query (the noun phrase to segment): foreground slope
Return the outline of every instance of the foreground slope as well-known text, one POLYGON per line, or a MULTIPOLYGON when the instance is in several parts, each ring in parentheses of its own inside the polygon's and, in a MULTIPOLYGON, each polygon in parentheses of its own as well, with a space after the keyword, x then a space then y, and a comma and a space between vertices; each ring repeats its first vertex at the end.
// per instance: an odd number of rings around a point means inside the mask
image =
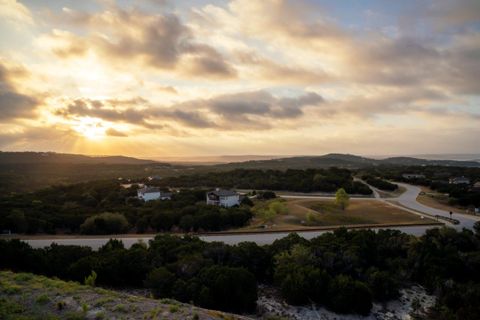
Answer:
POLYGON ((15 273, 8 271, 0 271, 0 319, 98 319, 232 319, 245 320, 249 318, 205 309, 167 299, 156 300, 108 290, 81 285, 75 282, 67 282, 27 273, 15 273))

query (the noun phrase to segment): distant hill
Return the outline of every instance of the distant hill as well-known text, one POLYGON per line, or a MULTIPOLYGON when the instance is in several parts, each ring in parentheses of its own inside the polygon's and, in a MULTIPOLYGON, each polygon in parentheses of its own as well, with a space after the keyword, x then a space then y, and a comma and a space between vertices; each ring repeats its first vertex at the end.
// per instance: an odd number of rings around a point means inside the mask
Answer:
POLYGON ((137 158, 121 156, 90 156, 75 154, 69 154, 49 152, 0 152, 0 164, 30 164, 28 163, 37 164, 41 163, 50 164, 118 164, 116 165, 125 164, 141 165, 150 164, 154 164, 159 162, 151 160, 137 159, 137 158))
POLYGON ((291 157, 267 160, 256 160, 223 164, 216 165, 215 167, 221 169, 250 168, 248 169, 285 169, 326 168, 334 166, 345 168, 355 169, 373 166, 388 165, 420 166, 427 165, 451 166, 470 167, 480 167, 480 162, 474 161, 437 160, 430 160, 407 157, 394 157, 383 159, 374 159, 348 154, 329 154, 321 156, 307 156, 291 157))

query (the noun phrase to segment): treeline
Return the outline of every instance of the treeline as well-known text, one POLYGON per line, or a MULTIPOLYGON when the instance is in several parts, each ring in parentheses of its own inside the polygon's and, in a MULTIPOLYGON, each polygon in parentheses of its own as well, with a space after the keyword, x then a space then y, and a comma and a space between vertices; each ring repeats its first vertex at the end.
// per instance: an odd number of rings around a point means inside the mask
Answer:
POLYGON ((115 181, 96 181, 65 186, 58 186, 31 193, 0 196, 0 230, 10 230, 16 233, 59 233, 112 234, 130 232, 187 231, 215 231, 244 226, 252 216, 249 206, 242 206, 238 208, 222 208, 205 204, 205 190, 184 190, 173 194, 172 200, 144 202, 136 198, 136 186, 124 189, 115 181))
POLYGON ((0 192, 4 194, 12 192, 31 192, 43 189, 53 185, 66 184, 73 184, 97 180, 102 180, 123 178, 123 180, 132 179, 142 179, 146 176, 152 176, 156 175, 163 176, 176 175, 183 172, 192 172, 185 167, 181 166, 171 166, 167 164, 113 164, 99 163, 93 164, 71 163, 0 163, 0 192))
POLYGON ((241 189, 274 190, 280 190, 300 192, 334 192, 340 188, 344 189, 351 194, 357 194, 368 195, 373 192, 364 184, 353 179, 351 170, 337 168, 333 167, 328 169, 314 169, 300 170, 288 169, 284 171, 276 170, 239 169, 223 172, 214 172, 203 174, 184 175, 179 177, 169 177, 156 182, 157 185, 165 187, 217 187, 241 189))
POLYGON ((217 242, 207 243, 196 238, 159 235, 147 245, 139 243, 126 250, 118 240, 111 240, 97 252, 85 247, 53 245, 44 249, 33 249, 25 243, 16 240, 0 241, 0 267, 17 271, 26 271, 79 281, 83 281, 94 270, 97 274, 97 284, 118 287, 148 287, 156 297, 167 297, 209 308, 238 312, 250 312, 254 310, 257 297, 257 284, 262 283, 276 287, 287 302, 296 305, 309 305, 313 302, 339 313, 369 314, 374 301, 382 302, 397 298, 401 287, 419 283, 438 296, 437 304, 428 312, 427 319, 478 319, 480 308, 478 301, 480 293, 480 224, 476 224, 476 233, 466 230, 458 232, 453 229, 432 229, 419 239, 394 230, 380 230, 376 232, 369 230, 348 231, 344 229, 324 234, 309 241, 292 234, 267 246, 261 246, 248 242, 232 246, 217 242))
POLYGON ((395 184, 391 183, 387 181, 370 175, 365 175, 361 177, 366 183, 378 189, 385 191, 394 191, 399 188, 397 184, 395 184))
POLYGON ((458 205, 466 207, 471 206, 480 207, 480 190, 472 188, 474 183, 480 181, 480 168, 464 167, 430 166, 381 166, 373 168, 367 169, 362 169, 363 174, 381 177, 385 179, 409 183, 419 185, 426 186, 441 193, 449 194, 449 203, 453 205, 458 205), (470 179, 470 184, 449 184, 449 178, 459 177, 464 176, 470 179), (402 175, 406 173, 424 175, 425 178, 406 179, 402 175))

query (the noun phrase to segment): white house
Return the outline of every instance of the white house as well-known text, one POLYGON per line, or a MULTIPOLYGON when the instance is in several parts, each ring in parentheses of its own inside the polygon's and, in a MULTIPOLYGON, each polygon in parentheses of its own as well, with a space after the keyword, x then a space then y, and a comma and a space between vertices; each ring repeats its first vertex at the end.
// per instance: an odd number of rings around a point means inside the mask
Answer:
POLYGON ((241 204, 240 203, 240 196, 237 192, 230 190, 226 190, 216 189, 216 190, 208 192, 207 191, 206 198, 206 203, 210 205, 214 205, 226 207, 230 207, 241 204))
POLYGON ((171 193, 166 192, 162 192, 158 187, 148 187, 146 186, 142 188, 137 190, 137 194, 138 198, 144 200, 144 201, 159 200, 157 199, 164 200, 170 200, 171 198, 171 193))
POLYGON ((401 175, 403 176, 402 177, 406 179, 424 179, 425 177, 425 175, 421 174, 412 174, 406 173, 401 175))
POLYGON ((449 179, 449 183, 452 184, 470 184, 470 179, 467 178, 463 176, 459 177, 456 177, 449 179))

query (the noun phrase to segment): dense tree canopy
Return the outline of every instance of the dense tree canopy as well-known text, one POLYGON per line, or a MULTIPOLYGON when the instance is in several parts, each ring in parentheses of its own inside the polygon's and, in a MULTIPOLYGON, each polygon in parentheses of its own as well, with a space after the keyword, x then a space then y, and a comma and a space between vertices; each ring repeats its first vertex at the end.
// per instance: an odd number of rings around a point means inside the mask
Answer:
POLYGON ((126 250, 120 241, 111 240, 97 252, 85 247, 53 245, 43 249, 33 249, 25 243, 18 240, 0 240, 0 267, 17 271, 27 271, 80 281, 95 271, 98 276, 96 280, 98 285, 121 287, 148 287, 156 297, 168 297, 206 307, 236 312, 250 312, 254 309, 257 296, 257 282, 275 286, 289 303, 299 305, 315 303, 340 313, 368 314, 374 301, 380 302, 397 298, 401 287, 410 283, 419 283, 438 295, 438 303, 429 313, 430 319, 477 319, 480 310, 477 302, 480 289, 480 234, 465 230, 458 232, 452 229, 445 228, 428 230, 424 236, 418 238, 393 230, 381 230, 377 232, 366 230, 349 231, 342 229, 319 236, 309 241, 294 234, 263 247, 249 241, 232 246, 217 242, 207 243, 196 238, 159 235, 147 245, 139 242, 126 250))
POLYGON ((244 226, 252 216, 248 205, 243 205, 237 208, 222 208, 205 204, 205 190, 182 190, 172 195, 172 200, 161 200, 144 202, 136 198, 137 187, 124 188, 114 181, 96 181, 74 185, 53 187, 33 193, 0 196, 0 230, 10 230, 16 233, 55 233, 59 231, 69 233, 102 234, 113 234, 134 231, 138 233, 161 231, 215 231, 244 226))
POLYGON ((311 192, 315 191, 326 192, 334 192, 340 188, 344 188, 349 194, 358 194, 367 195, 371 194, 371 190, 364 184, 358 181, 354 181, 350 170, 337 168, 333 168, 326 169, 308 169, 304 170, 288 169, 284 171, 276 170, 240 169, 224 172, 212 172, 204 174, 198 174, 186 175, 178 177, 169 177, 156 182, 159 186, 170 187, 216 187, 263 190, 283 190, 301 192, 311 192))

